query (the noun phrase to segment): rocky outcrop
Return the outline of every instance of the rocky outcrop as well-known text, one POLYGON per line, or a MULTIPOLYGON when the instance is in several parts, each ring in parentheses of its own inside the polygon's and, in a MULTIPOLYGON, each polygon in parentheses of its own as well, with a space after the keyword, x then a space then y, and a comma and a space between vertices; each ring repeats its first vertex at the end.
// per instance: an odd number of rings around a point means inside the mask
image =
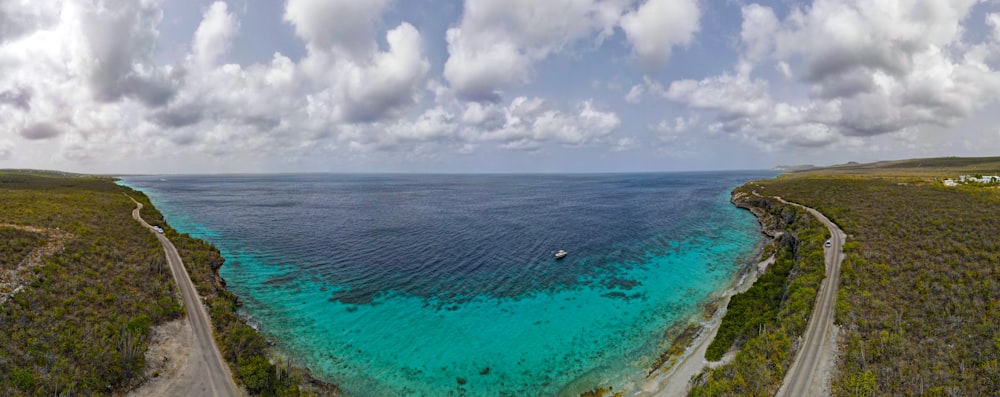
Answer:
POLYGON ((220 276, 219 271, 224 264, 225 260, 217 249, 213 249, 208 260, 213 276, 214 281, 217 287, 222 288, 226 288, 227 284, 225 280, 220 276))
POLYGON ((733 190, 731 200, 736 207, 745 209, 754 214, 761 226, 761 232, 778 242, 779 246, 797 247, 797 240, 795 236, 789 233, 785 233, 789 226, 798 220, 799 213, 796 209, 784 204, 772 197, 763 196, 752 190, 748 190, 747 185, 733 190))

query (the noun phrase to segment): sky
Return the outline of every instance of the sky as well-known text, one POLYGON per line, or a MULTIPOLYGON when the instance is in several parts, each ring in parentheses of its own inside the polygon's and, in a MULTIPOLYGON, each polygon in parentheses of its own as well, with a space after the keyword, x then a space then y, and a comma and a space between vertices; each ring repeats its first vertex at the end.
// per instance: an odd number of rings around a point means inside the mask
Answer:
POLYGON ((427 172, 607 172, 763 169, 783 164, 831 164, 919 157, 1000 155, 1000 2, 993 0, 817 0, 812 2, 719 0, 290 0, 284 1, 0 0, 0 168, 33 168, 95 173, 427 172))

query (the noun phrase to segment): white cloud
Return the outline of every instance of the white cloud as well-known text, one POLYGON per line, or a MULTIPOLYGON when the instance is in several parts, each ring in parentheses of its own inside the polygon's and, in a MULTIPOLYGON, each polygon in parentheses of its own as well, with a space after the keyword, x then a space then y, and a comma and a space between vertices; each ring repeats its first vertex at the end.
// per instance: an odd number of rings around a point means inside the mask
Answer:
POLYGON ((12 0, 0 2, 0 43, 19 38, 23 35, 42 28, 50 27, 58 22, 58 11, 61 6, 58 1, 32 0, 12 0))
POLYGON ((989 13, 986 17, 987 24, 991 27, 992 31, 993 41, 1000 41, 1000 13, 989 13))
POLYGON ((419 32, 410 24, 404 23, 387 33, 386 40, 389 46, 388 51, 376 53, 369 63, 360 65, 350 62, 334 63, 331 74, 334 88, 331 93, 338 104, 334 111, 338 118, 349 122, 372 121, 387 117, 396 117, 402 111, 416 103, 418 93, 423 89, 425 79, 430 67, 421 50, 421 38, 419 32))
POLYGON ((462 114, 461 120, 464 124, 476 126, 488 129, 497 128, 505 121, 503 110, 491 103, 483 104, 476 102, 466 104, 466 108, 462 114))
POLYGON ((631 137, 624 137, 617 140, 611 150, 616 152, 620 152, 632 150, 638 146, 638 141, 631 137))
POLYGON ((430 108, 415 118, 375 123, 339 136, 339 140, 354 151, 367 152, 378 150, 395 150, 404 147, 410 150, 422 150, 434 145, 459 153, 469 153, 482 144, 490 143, 504 149, 532 151, 540 149, 546 144, 558 144, 571 147, 618 142, 612 139, 621 122, 616 113, 597 109, 591 101, 584 101, 573 109, 561 109, 540 98, 534 97, 517 97, 507 104, 469 102, 456 109, 443 106, 430 108))
MULTIPOLYGON (((292 1, 287 18, 300 24, 304 42, 311 52, 298 63, 277 52, 270 62, 250 65, 220 64, 239 30, 239 20, 222 1, 207 7, 191 42, 190 53, 174 65, 155 65, 152 51, 159 36, 157 28, 162 14, 155 1, 85 3, 69 1, 58 4, 32 3, 33 8, 12 14, 3 2, 3 17, 37 15, 38 21, 21 21, 16 33, 5 25, 0 42, 0 115, 4 120, 2 134, 24 141, 47 142, 48 152, 73 163, 103 158, 133 158, 142 154, 133 147, 139 141, 152 153, 168 153, 180 145, 191 151, 223 156, 276 153, 302 153, 349 129, 351 124, 393 119, 414 105, 424 88, 429 65, 422 53, 420 33, 406 22, 385 33, 386 50, 377 49, 374 27, 379 15, 366 6, 343 18, 373 29, 325 30, 316 23, 336 19, 324 13, 358 9, 349 3, 343 7, 292 1), (376 46, 371 52, 360 51, 362 41, 376 46), (307 16, 303 21, 295 19, 296 12, 307 16), (320 37, 328 33, 350 37, 320 37), (372 33, 370 37, 360 37, 358 32, 372 33)), ((32 154, 15 152, 9 155, 21 158, 32 154)))
POLYGON ((390 151, 404 149, 413 152, 417 146, 457 144, 463 141, 458 135, 460 126, 455 115, 444 107, 438 106, 426 110, 413 120, 402 119, 389 122, 372 124, 362 129, 353 130, 346 134, 342 134, 339 139, 355 152, 390 151))
POLYGON ((649 126, 649 129, 656 132, 666 134, 678 134, 687 132, 696 126, 700 123, 700 118, 696 115, 688 117, 675 117, 673 123, 672 123, 667 120, 661 120, 658 124, 649 126))
POLYGON ((201 23, 195 33, 192 55, 197 63, 204 69, 208 69, 217 63, 221 57, 227 52, 232 40, 238 32, 239 25, 235 17, 228 12, 226 3, 217 0, 205 12, 201 23))
POLYGON ((284 19, 292 24, 298 36, 306 42, 311 52, 332 52, 358 60, 366 59, 377 51, 376 36, 376 24, 388 4, 388 0, 287 0, 284 19))
POLYGON ((768 85, 766 81, 759 79, 751 79, 745 74, 732 75, 727 73, 719 76, 707 78, 699 81, 693 80, 680 80, 672 82, 664 95, 667 99, 685 104, 693 108, 717 110, 723 113, 726 118, 748 117, 758 115, 769 110, 771 102, 767 92, 768 85))
POLYGON ((305 41, 309 54, 300 64, 304 74, 315 83, 329 88, 315 94, 315 98, 322 98, 333 115, 333 120, 347 123, 368 122, 397 117, 406 109, 415 104, 419 92, 423 89, 430 65, 423 53, 420 33, 410 23, 404 22, 386 33, 387 51, 379 51, 375 39, 375 24, 386 6, 386 1, 359 2, 338 0, 330 2, 310 0, 291 0, 286 5, 285 19, 293 24, 298 35, 305 41))
POLYGON ((4 25, 0 43, 0 131, 17 150, 8 151, 12 161, 38 160, 68 154, 70 145, 95 143, 105 147, 134 144, 126 139, 127 133, 147 107, 161 106, 175 96, 178 75, 173 69, 153 64, 151 48, 158 36, 156 25, 160 18, 159 10, 150 2, 40 2, 4 3, 0 6, 1 19, 17 16, 16 26, 4 25))
POLYGON ((699 29, 700 11, 697 0, 647 0, 643 5, 622 17, 620 24, 640 61, 646 69, 652 71, 663 67, 669 59, 674 46, 690 44, 694 35, 699 29))
POLYGON ((645 92, 645 88, 641 85, 633 85, 625 97, 625 100, 627 103, 636 104, 640 103, 645 92))
POLYGON ((570 114, 551 108, 540 98, 517 97, 504 109, 505 121, 500 128, 482 131, 478 139, 489 141, 500 141, 502 147, 510 149, 531 150, 539 148, 543 142, 551 142, 573 146, 587 145, 601 141, 619 127, 621 122, 616 113, 597 110, 591 101, 584 101, 574 113, 570 114))
POLYGON ((683 80, 672 82, 664 96, 672 101, 713 113, 717 119, 711 130, 733 134, 768 148, 782 145, 821 146, 850 141, 849 137, 863 137, 904 131, 920 125, 953 125, 969 117, 986 104, 995 101, 1000 84, 1000 75, 981 61, 988 49, 962 42, 962 21, 966 19, 974 1, 903 1, 817 0, 810 6, 793 9, 784 20, 778 20, 770 8, 754 4, 743 7, 742 56, 734 71, 698 80, 683 80), (802 84, 807 88, 808 97, 777 100, 771 97, 774 88, 768 81, 751 77, 756 65, 771 62, 788 78, 791 86, 802 84))
POLYGON ((157 29, 162 13, 153 1, 104 0, 92 4, 69 2, 64 5, 62 19, 69 24, 75 24, 86 43, 87 55, 74 59, 88 78, 90 89, 97 100, 105 102, 114 102, 123 97, 135 98, 150 106, 158 106, 169 101, 175 90, 174 83, 164 71, 153 64, 152 59, 154 44, 159 34, 157 29), (65 21, 69 18, 79 18, 74 21, 65 21))
POLYGON ((461 98, 480 101, 495 101, 500 99, 499 92, 504 88, 524 84, 530 80, 533 64, 583 39, 596 34, 595 41, 599 41, 611 34, 622 12, 627 4, 626 0, 560 0, 546 1, 524 0, 465 0, 463 16, 458 26, 448 29, 446 35, 449 57, 444 67, 444 76, 461 98))
POLYGON ((879 148, 891 148, 892 141, 915 150, 927 149, 911 141, 930 126, 940 135, 997 101, 1000 90, 1000 15, 972 11, 973 1, 903 1, 819 0, 778 12, 754 3, 742 7, 743 24, 727 34, 739 50, 737 63, 727 72, 694 78, 661 67, 697 37, 702 12, 715 9, 695 0, 571 0, 533 1, 467 0, 460 20, 414 26, 406 18, 387 26, 384 19, 399 20, 393 1, 287 0, 283 20, 306 53, 276 52, 262 61, 248 61, 238 38, 255 34, 240 12, 220 0, 199 11, 201 22, 193 32, 166 31, 180 24, 164 19, 159 0, 0 1, 0 156, 8 164, 40 158, 68 165, 172 155, 218 159, 244 158, 247 165, 266 159, 329 159, 334 151, 363 156, 383 150, 429 158, 442 153, 469 153, 482 147, 533 150, 554 146, 602 146, 610 150, 650 150, 640 136, 645 132, 654 144, 687 145, 688 138, 713 139, 723 136, 771 149, 787 146, 858 148, 878 135, 879 148), (581 84, 593 86, 595 99, 576 96, 588 87, 576 87, 550 97, 543 92, 554 86, 518 87, 541 80, 535 65, 558 56, 585 64, 594 57, 612 56, 598 68, 580 70, 581 84), (607 109, 654 98, 668 99, 672 107, 652 116, 629 112, 627 118, 607 109), (623 67, 619 55, 630 50, 644 69, 623 67), (447 59, 435 59, 437 47, 422 48, 443 36, 447 59), (966 24, 985 31, 966 32, 966 24))
POLYGON ((774 41, 773 37, 779 28, 779 22, 772 9, 756 4, 750 4, 742 8, 742 14, 743 20, 740 37, 746 48, 745 53, 746 57, 752 61, 757 61, 769 56, 774 45, 774 41))

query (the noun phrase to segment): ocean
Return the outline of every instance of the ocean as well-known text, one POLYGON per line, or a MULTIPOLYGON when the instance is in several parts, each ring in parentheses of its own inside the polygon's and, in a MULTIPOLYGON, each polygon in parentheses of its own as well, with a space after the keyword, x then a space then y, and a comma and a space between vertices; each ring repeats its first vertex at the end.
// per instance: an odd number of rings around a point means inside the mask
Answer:
POLYGON ((227 260, 220 273, 245 303, 244 312, 295 363, 357 396, 534 396, 575 395, 598 386, 613 386, 616 391, 639 388, 652 362, 667 347, 663 332, 700 314, 706 303, 732 284, 739 269, 752 261, 762 239, 754 216, 729 204, 729 191, 747 181, 772 177, 773 171, 642 174, 548 175, 352 175, 328 174, 183 176, 124 176, 122 183, 146 192, 173 228, 215 244, 227 260), (558 249, 569 251, 563 260, 554 259, 558 249))

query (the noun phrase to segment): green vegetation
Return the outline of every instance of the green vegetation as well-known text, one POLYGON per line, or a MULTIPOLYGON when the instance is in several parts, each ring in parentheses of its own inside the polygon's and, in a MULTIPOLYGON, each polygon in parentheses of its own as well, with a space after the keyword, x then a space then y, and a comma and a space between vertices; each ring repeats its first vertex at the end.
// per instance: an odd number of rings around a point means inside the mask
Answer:
POLYGON ((774 180, 754 182, 769 193, 818 209, 839 225, 849 235, 836 308, 836 320, 842 330, 838 373, 832 383, 836 396, 921 395, 1000 395, 1000 264, 1000 190, 988 187, 964 186, 947 188, 927 177, 954 177, 953 167, 966 167, 963 173, 984 165, 983 159, 907 160, 907 170, 914 164, 929 164, 915 176, 902 173, 892 164, 886 168, 867 166, 861 174, 847 175, 839 170, 787 175, 774 180))
MULTIPOLYGON (((143 193, 114 184, 112 180, 52 173, 0 172, 0 223, 68 232, 63 248, 43 257, 43 264, 30 270, 30 284, 0 307, 0 395, 116 395, 141 385, 151 327, 182 316, 182 309, 162 248, 155 236, 130 217, 134 204, 126 194, 143 203, 142 217, 151 224, 163 226, 179 251, 192 278, 210 308, 217 341, 239 382, 254 394, 289 396, 317 393, 336 394, 334 387, 310 380, 306 374, 279 361, 277 366, 269 361, 266 340, 236 316, 237 298, 227 290, 215 271, 224 263, 217 249, 207 243, 173 231, 143 193), (308 392, 299 390, 305 378, 308 392)), ((46 236, 9 227, 0 227, 0 237, 12 237, 0 243, 3 270, 45 242, 46 236)))
POLYGON ((15 269, 20 262, 34 249, 41 245, 43 237, 36 233, 24 230, 8 227, 0 226, 0 271, 15 269))
MULTIPOLYGON (((108 394, 129 389, 141 382, 150 325, 178 318, 182 314, 174 296, 175 287, 169 271, 165 271, 162 249, 155 238, 130 218, 132 204, 122 193, 124 189, 105 179, 38 174, 0 172, 0 223, 62 231, 69 233, 62 249, 44 256, 39 266, 30 269, 23 289, 0 307, 0 395, 69 395, 108 394)), ((5 269, 53 237, 3 227, 3 237, 14 237, 0 245, 5 269)))
POLYGON ((694 396, 769 396, 775 393, 792 361, 794 341, 804 333, 825 269, 823 244, 828 237, 828 230, 818 221, 803 210, 772 199, 753 196, 747 186, 735 190, 734 200, 738 205, 752 209, 770 233, 782 232, 779 238, 766 248, 764 252, 775 252, 776 260, 747 291, 732 297, 716 337, 708 347, 706 354, 708 360, 718 360, 732 348, 740 349, 732 362, 706 371, 697 378, 690 394, 694 396))
POLYGON ((942 157, 878 162, 869 164, 849 164, 817 169, 813 169, 786 174, 782 177, 815 175, 828 177, 835 175, 880 177, 878 178, 895 177, 914 178, 918 177, 937 176, 955 177, 961 174, 972 174, 976 173, 992 175, 1000 175, 1000 157, 963 158, 959 157, 942 157))

